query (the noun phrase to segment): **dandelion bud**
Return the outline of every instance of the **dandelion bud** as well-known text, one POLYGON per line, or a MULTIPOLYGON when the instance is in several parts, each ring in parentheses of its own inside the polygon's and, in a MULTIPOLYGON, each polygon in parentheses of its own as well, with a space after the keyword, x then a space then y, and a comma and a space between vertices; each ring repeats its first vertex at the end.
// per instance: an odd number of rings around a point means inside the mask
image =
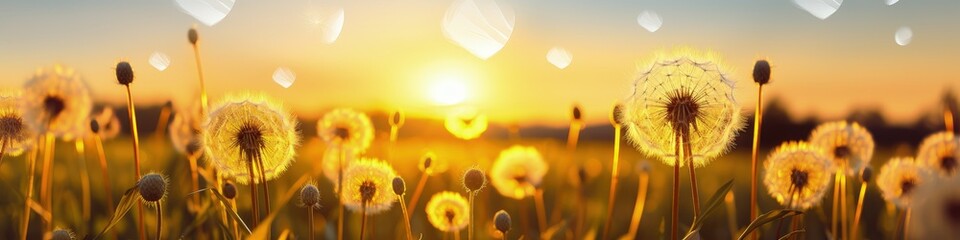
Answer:
POLYGON ((131 66, 127 61, 122 61, 117 64, 116 69, 116 75, 118 82, 122 85, 127 85, 133 82, 134 78, 134 74, 131 66))
POLYGON ((474 168, 469 169, 471 170, 466 171, 463 177, 463 182, 464 186, 470 191, 478 191, 484 187, 486 183, 486 178, 484 174, 481 170, 474 168))
POLYGON ((393 126, 399 127, 403 125, 405 121, 405 117, 403 112, 399 110, 398 110, 394 112, 393 112, 390 117, 390 124, 393 126))
POLYGON ((405 192, 405 182, 401 177, 397 176, 393 180, 392 184, 394 192, 397 195, 403 195, 405 192))
POLYGON ((188 32, 188 38, 189 42, 193 45, 196 45, 198 41, 198 34, 195 28, 191 28, 188 32))
POLYGON ((71 240, 75 239, 74 232, 73 234, 70 230, 62 229, 57 229, 52 232, 52 240, 71 240))
POLYGON ((300 198, 302 202, 305 206, 310 207, 317 206, 320 201, 320 193, 318 189, 315 185, 311 184, 307 184, 300 190, 300 198))
POLYGON ((198 139, 195 139, 188 142, 185 148, 186 152, 187 155, 192 156, 196 156, 200 151, 202 147, 202 146, 198 139))
POLYGON ((622 118, 621 120, 620 116, 622 113, 622 104, 617 103, 619 104, 615 104, 611 112, 610 119, 611 123, 615 125, 622 125, 622 118))
POLYGON ((581 121, 582 119, 582 113, 579 105, 575 105, 573 108, 572 113, 573 120, 577 121, 581 121))
POLYGON ((872 179, 873 175, 872 168, 868 166, 869 167, 864 168, 861 173, 861 180, 865 183, 869 182, 872 179))
POLYGON ((433 160, 433 156, 429 155, 428 155, 426 156, 425 156, 423 165, 424 169, 429 169, 431 165, 433 160))
POLYGON ((141 177, 137 184, 139 188, 139 191, 143 200, 149 202, 156 202, 162 199, 166 193, 166 181, 162 175, 155 173, 151 173, 141 177))
POLYGON ((92 119, 90 123, 90 128, 93 134, 98 134, 100 130, 100 126, 97 120, 96 119, 92 119))
POLYGON ((762 85, 768 83, 770 79, 771 71, 770 66, 768 61, 764 60, 758 60, 755 64, 753 72, 753 78, 755 82, 762 85))
POLYGON ((511 228, 512 222, 510 215, 505 211, 503 210, 499 210, 501 211, 496 212, 494 219, 494 224, 497 230, 503 233, 504 233, 508 232, 511 228))
POLYGON ((227 182, 223 184, 221 191, 222 191, 222 195, 228 199, 233 199, 235 198, 237 194, 237 190, 235 185, 231 182, 227 182))

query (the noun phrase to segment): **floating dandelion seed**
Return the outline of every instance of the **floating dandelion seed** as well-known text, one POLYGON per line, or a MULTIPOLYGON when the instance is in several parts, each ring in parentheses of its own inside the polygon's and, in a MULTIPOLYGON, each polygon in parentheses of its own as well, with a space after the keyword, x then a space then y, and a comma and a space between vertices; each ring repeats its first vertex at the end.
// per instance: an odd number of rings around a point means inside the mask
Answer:
POLYGON ((769 193, 773 197, 781 204, 793 209, 804 210, 817 205, 822 199, 830 186, 833 167, 831 162, 821 149, 814 147, 803 142, 788 142, 777 147, 764 163, 764 172, 763 181, 769 193))
POLYGON ((37 133, 48 133, 65 140, 71 140, 86 132, 88 124, 87 120, 91 110, 92 101, 86 86, 72 70, 56 65, 52 70, 48 69, 40 71, 25 84, 23 91, 23 120, 37 133))
POLYGON ((369 148, 374 137, 374 128, 369 118, 366 114, 350 109, 341 108, 329 112, 324 115, 317 125, 317 132, 321 139, 331 146, 340 148, 357 153, 363 153, 369 148))
POLYGON ((277 177, 291 164, 295 155, 295 148, 299 143, 300 138, 296 130, 297 123, 295 118, 278 102, 262 94, 228 95, 224 101, 215 106, 201 129, 202 143, 206 155, 214 165, 225 177, 232 178, 243 185, 254 180, 247 170, 248 161, 262 160, 265 179, 269 180, 277 177))
POLYGON ((824 150, 827 156, 833 160, 837 170, 841 170, 848 176, 853 176, 858 173, 870 163, 873 154, 875 145, 872 136, 869 131, 857 123, 850 123, 843 121, 820 124, 812 133, 809 138, 809 143, 824 150))
POLYGON ((51 239, 54 240, 72 240, 77 239, 75 235, 71 230, 59 228, 51 232, 51 239))
POLYGON ((355 161, 348 166, 344 172, 343 201, 345 206, 353 211, 361 211, 364 206, 366 207, 366 215, 371 215, 379 213, 389 209, 396 200, 396 196, 392 195, 392 182, 396 174, 392 167, 388 164, 376 159, 364 158, 355 161))
POLYGON ((481 113, 477 110, 472 108, 458 108, 448 115, 445 120, 444 125, 447 130, 456 137, 465 140, 469 140, 477 138, 487 130, 488 124, 488 119, 486 115, 481 113))
POLYGON ((691 50, 679 50, 671 56, 661 56, 641 73, 634 85, 634 92, 624 103, 622 118, 627 127, 627 136, 636 148, 652 156, 657 156, 666 164, 672 166, 676 164, 683 166, 688 163, 676 160, 675 145, 683 130, 687 132, 694 165, 699 166, 706 165, 709 160, 725 152, 730 146, 734 137, 743 124, 739 106, 734 97, 734 82, 727 77, 725 68, 714 53, 698 53, 691 50))
POLYGON ((507 197, 517 199, 522 199, 533 195, 536 189, 540 184, 549 167, 537 149, 532 147, 515 145, 501 152, 499 156, 490 169, 491 184, 497 189, 499 193, 507 197))
POLYGON ((3 155, 18 156, 28 149, 31 148, 34 142, 33 132, 27 128, 23 118, 23 112, 21 108, 23 101, 19 92, 15 91, 0 91, 0 144, 2 144, 0 152, 0 159, 2 159, 3 155))
POLYGON ((92 117, 94 118, 98 124, 99 130, 95 133, 103 140, 107 140, 112 139, 119 135, 121 127, 119 119, 111 107, 104 107, 99 113, 92 117))
POLYGON ((905 209, 912 206, 911 201, 914 195, 916 188, 925 184, 929 174, 928 170, 909 157, 903 157, 901 158, 894 158, 883 165, 877 177, 877 185, 886 201, 894 203, 898 207, 905 209))
POLYGON ((914 219, 910 223, 909 239, 934 239, 943 238, 947 236, 958 236, 960 233, 960 177, 952 176, 951 177, 939 179, 935 184, 924 185, 920 186, 917 190, 915 203, 911 209, 911 219, 914 219))
POLYGON ((466 227, 470 221, 470 211, 467 199, 458 193, 447 191, 435 194, 428 202, 425 209, 429 222, 438 229, 444 232, 457 232, 466 227))
POLYGON ((925 138, 920 146, 916 160, 920 164, 938 172, 943 176, 951 176, 958 170, 958 157, 960 157, 960 138, 956 137, 952 132, 940 132, 931 135, 925 138))

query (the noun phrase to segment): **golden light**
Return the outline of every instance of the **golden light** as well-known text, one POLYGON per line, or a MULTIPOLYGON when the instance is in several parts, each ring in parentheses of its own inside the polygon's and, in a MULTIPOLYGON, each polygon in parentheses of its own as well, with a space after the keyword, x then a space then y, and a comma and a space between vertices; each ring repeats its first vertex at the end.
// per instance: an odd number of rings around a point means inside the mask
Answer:
POLYGON ((429 99, 436 104, 446 106, 459 104, 465 101, 468 97, 468 88, 464 79, 461 77, 453 75, 442 75, 432 82, 428 90, 429 99))

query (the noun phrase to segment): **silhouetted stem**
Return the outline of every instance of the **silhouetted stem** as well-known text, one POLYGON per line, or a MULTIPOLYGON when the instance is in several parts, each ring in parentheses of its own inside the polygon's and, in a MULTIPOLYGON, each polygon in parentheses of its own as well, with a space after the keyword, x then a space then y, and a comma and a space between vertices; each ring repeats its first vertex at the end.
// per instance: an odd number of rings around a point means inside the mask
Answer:
POLYGON ((701 213, 700 206, 700 201, 697 180, 695 170, 695 165, 693 161, 693 157, 689 133, 689 128, 686 128, 681 134, 683 142, 683 148, 684 152, 683 156, 688 167, 690 176, 691 188, 694 211, 694 220, 698 219, 701 213))
POLYGON ((672 225, 671 226, 671 240, 678 240, 679 206, 680 170, 680 146, 679 135, 675 142, 675 154, 676 158, 674 163, 673 180, 673 194, 671 216, 672 225))
POLYGON ((253 219, 251 227, 254 228, 259 224, 259 206, 257 198, 258 193, 257 193, 255 173, 254 168, 254 162, 248 159, 247 163, 249 176, 250 192, 252 204, 252 211, 253 219))
MULTIPOLYGON (((754 127, 752 147, 751 176, 750 214, 749 219, 752 221, 757 218, 759 205, 757 199, 758 195, 758 156, 760 136, 760 130, 762 123, 762 94, 763 84, 759 84, 758 89, 758 96, 755 111, 754 127)), ((759 234, 755 233, 761 231, 759 229, 750 234, 751 239, 758 239, 759 234)))
POLYGON ((419 199, 422 193, 426 183, 429 176, 429 175, 424 172, 425 173, 421 173, 420 179, 416 188, 413 195, 412 196, 410 204, 410 210, 407 216, 408 218, 412 218, 412 214, 415 212, 418 202, 419 199))
POLYGON ((315 236, 314 229, 314 224, 315 226, 314 219, 313 206, 309 206, 311 207, 308 207, 308 228, 309 230, 308 235, 309 240, 314 240, 314 234, 315 236))
MULTIPOLYGON (((132 97, 132 93, 129 85, 125 85, 127 99, 128 111, 131 127, 131 132, 133 139, 135 182, 139 180, 141 176, 140 157, 140 152, 139 139, 136 115, 135 105, 132 97)), ((144 230, 143 215, 143 207, 141 202, 138 202, 138 230, 141 240, 146 239, 146 234, 144 230)))
POLYGON ((196 64, 200 86, 200 95, 202 111, 204 115, 207 113, 208 106, 208 102, 203 74, 201 60, 199 52, 199 46, 196 44, 192 44, 195 55, 196 64))
MULTIPOLYGON (((267 181, 265 174, 265 165, 264 167, 262 156, 257 156, 256 158, 259 169, 259 175, 260 183, 262 187, 264 200, 265 210, 263 216, 269 216, 271 211, 270 200, 270 194, 267 181)), ((270 223, 267 223, 267 229, 268 239, 271 238, 270 223)))
POLYGON ((364 202, 361 207, 361 219, 360 240, 363 240, 365 235, 367 216, 366 212, 367 204, 368 203, 364 202))
POLYGON ((846 176, 842 174, 841 179, 841 187, 840 191, 841 191, 840 197, 841 205, 840 203, 841 209, 841 214, 840 212, 841 219, 840 224, 841 222, 841 230, 842 235, 841 235, 843 239, 849 239, 849 225, 848 218, 847 195, 847 185, 846 176))
MULTIPOLYGON (((475 220, 474 211, 474 201, 476 193, 476 191, 468 191, 469 199, 470 210, 469 217, 470 217, 468 225, 468 240, 472 240, 474 236, 474 225, 475 227, 474 218, 475 220)), ((459 233, 455 234, 459 236, 459 233)))
POLYGON ((840 175, 843 174, 841 169, 836 171, 835 175, 833 193, 832 205, 831 214, 831 219, 830 232, 833 239, 836 239, 839 234, 839 219, 838 212, 839 214, 839 209, 840 179, 840 175))
POLYGON ((162 221, 163 217, 162 212, 161 201, 157 201, 156 204, 157 226, 156 235, 156 239, 159 240, 163 238, 161 236, 162 232, 162 221))
POLYGON ((860 231, 859 228, 859 224, 861 217, 863 207, 863 203, 866 190, 867 186, 867 182, 863 182, 860 189, 859 194, 858 202, 856 208, 852 230, 851 234, 851 239, 857 239, 858 235, 860 231))
POLYGON ((402 195, 397 195, 398 200, 400 203, 401 208, 404 220, 405 227, 407 240, 413 240, 411 227, 410 220, 407 210, 407 208, 404 202, 402 195))

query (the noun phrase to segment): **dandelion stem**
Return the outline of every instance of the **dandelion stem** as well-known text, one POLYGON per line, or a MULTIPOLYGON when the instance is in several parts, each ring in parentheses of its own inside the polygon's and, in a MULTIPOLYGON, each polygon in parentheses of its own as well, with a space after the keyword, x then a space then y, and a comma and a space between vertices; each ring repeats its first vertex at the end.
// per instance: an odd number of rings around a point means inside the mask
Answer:
POLYGON ((831 218, 830 233, 833 239, 837 239, 838 231, 839 230, 838 225, 839 218, 838 217, 839 209, 840 179, 840 175, 843 174, 841 169, 836 171, 835 175, 834 188, 833 194, 831 214, 831 218))
MULTIPOLYGON (((135 182, 139 180, 141 176, 139 139, 136 115, 135 112, 135 105, 132 97, 132 93, 129 85, 125 85, 128 107, 128 112, 131 124, 131 132, 133 139, 133 143, 135 175, 135 182)), ((143 204, 138 202, 138 230, 141 240, 146 240, 146 235, 144 231, 143 214, 143 204)))
POLYGON ((162 137, 165 132, 167 125, 168 127, 169 118, 171 114, 171 110, 168 104, 161 109, 160 117, 159 115, 158 119, 157 124, 155 128, 154 135, 154 136, 158 137, 162 137))
MULTIPOLYGON (((112 197, 112 193, 111 182, 110 180, 108 166, 103 147, 101 138, 95 134, 93 135, 95 146, 97 150, 104 188, 104 194, 107 201, 108 206, 108 212, 114 212, 114 202, 112 197)), ((115 232, 111 231, 112 232, 115 234, 115 232)))
POLYGON ((680 172, 680 158, 679 160, 680 144, 679 137, 676 138, 675 145, 675 154, 676 158, 674 163, 673 180, 673 193, 671 217, 672 224, 671 227, 671 240, 678 240, 679 204, 680 172))
POLYGON ((734 191, 730 191, 726 193, 724 201, 726 205, 727 215, 728 230, 731 234, 731 239, 735 239, 739 236, 736 235, 738 231, 737 222, 737 215, 735 196, 734 191))
MULTIPOLYGON (((757 218, 759 205, 757 201, 758 187, 758 156, 760 136, 760 130, 762 123, 762 117, 763 113, 762 108, 762 94, 763 84, 758 84, 758 95, 754 117, 754 127, 752 147, 751 178, 750 212, 749 220, 752 221, 757 218)), ((756 239, 760 234, 751 233, 751 239, 756 239)), ((758 230, 755 232, 759 232, 759 228, 758 230)))
POLYGON ((523 201, 519 201, 520 220, 521 226, 521 235, 524 235, 529 233, 529 213, 528 206, 523 201))
POLYGON ((339 147, 338 168, 338 173, 337 190, 339 202, 338 209, 339 218, 338 219, 338 229, 337 240, 343 240, 344 211, 344 203, 343 196, 344 198, 343 189, 343 168, 345 155, 344 150, 342 142, 339 147))
POLYGON ((89 221, 91 217, 91 204, 90 181, 89 173, 87 167, 87 163, 85 155, 85 148, 83 138, 79 138, 75 141, 75 145, 81 167, 80 171, 81 185, 81 197, 82 207, 81 216, 84 221, 89 221))
POLYGON ((546 219, 545 208, 543 200, 543 189, 539 188, 535 190, 534 198, 535 208, 537 216, 539 233, 542 239, 547 227, 546 219))
POLYGON ((360 236, 359 240, 363 240, 364 238, 366 228, 367 216, 366 212, 367 210, 367 204, 365 201, 361 206, 361 223, 360 236))
POLYGON ((398 200, 400 203, 400 205, 402 212, 404 220, 406 231, 407 240, 413 240, 411 227, 410 220, 404 200, 402 195, 397 195, 398 200))
POLYGON ((199 82, 200 84, 200 88, 201 110, 204 115, 207 113, 208 105, 208 101, 206 92, 200 55, 199 52, 199 47, 197 44, 193 44, 193 47, 196 64, 199 82))
POLYGON ((412 218, 412 214, 415 212, 418 202, 419 199, 422 193, 426 183, 429 176, 429 175, 425 173, 421 173, 420 179, 416 188, 413 195, 412 196, 410 204, 410 211, 407 216, 408 218, 412 218))
POLYGON ((695 170, 695 165, 693 161, 693 157, 689 133, 689 128, 686 128, 681 135, 683 142, 683 148, 684 152, 683 156, 686 160, 687 165, 689 170, 693 203, 694 211, 694 219, 699 218, 701 212, 700 209, 700 201, 698 187, 695 170))
POLYGON ((612 215, 616 197, 618 180, 618 173, 621 131, 621 126, 618 124, 614 124, 614 130, 615 134, 614 143, 613 164, 611 170, 611 182, 609 192, 608 203, 606 213, 606 218, 603 232, 602 239, 608 239, 609 234, 611 227, 613 217, 612 215))
POLYGON ((159 240, 163 238, 161 236, 162 232, 162 221, 163 217, 162 212, 161 201, 156 201, 157 228, 156 233, 156 239, 159 240))
POLYGON ((257 192, 255 175, 254 168, 254 163, 249 158, 247 162, 249 178, 252 206, 253 223, 251 227, 255 228, 259 223, 259 206, 257 198, 258 193, 257 192))
POLYGON ((30 155, 28 157, 28 182, 26 192, 26 196, 24 209, 21 226, 20 225, 21 235, 21 240, 26 240, 27 236, 30 216, 30 208, 33 196, 34 181, 35 177, 36 169, 36 161, 38 150, 39 149, 35 148, 30 151, 30 155))
MULTIPOLYGON (((474 213, 474 200, 476 195, 476 191, 468 191, 469 199, 470 210, 469 216, 470 218, 468 224, 468 240, 472 240, 474 236, 474 225, 475 227, 474 218, 475 220, 474 213)), ((456 232, 456 235, 459 235, 459 232, 456 232)))
POLYGON ((859 228, 859 224, 862 212, 864 198, 867 186, 867 182, 863 182, 859 192, 859 196, 855 212, 853 225, 850 239, 857 239, 858 235, 860 231, 859 228))
MULTIPOLYGON (((189 162, 189 166, 191 174, 191 179, 192 191, 199 191, 199 179, 197 165, 197 160, 194 155, 187 156, 189 162)), ((189 209, 194 211, 198 210, 200 205, 200 201, 199 194, 195 194, 193 198, 192 198, 194 206, 189 209)))
POLYGON ((43 146, 44 156, 41 176, 40 197, 42 206, 49 211, 51 215, 50 222, 44 222, 43 225, 45 230, 50 231, 53 227, 53 211, 51 202, 52 202, 52 187, 53 183, 52 181, 53 172, 52 170, 55 151, 52 150, 55 148, 55 140, 53 134, 48 132, 44 134, 44 148, 43 146))
POLYGON ((314 215, 313 206, 309 206, 311 207, 308 207, 308 230, 309 228, 308 235, 309 236, 308 239, 310 240, 314 240, 314 215))
POLYGON ((641 172, 639 178, 638 191, 634 208, 633 213, 631 219, 631 223, 629 231, 627 236, 634 239, 638 231, 643 211, 645 206, 645 202, 649 183, 649 176, 647 172, 641 172))
POLYGON ((909 236, 909 227, 911 218, 912 208, 913 207, 908 207, 905 213, 903 227, 903 238, 901 239, 907 239, 907 236, 909 236))
POLYGON ((568 135, 567 146, 568 150, 572 152, 573 151, 575 150, 578 144, 580 129, 581 131, 581 124, 577 121, 573 121, 570 126, 568 135))
POLYGON ((841 235, 843 239, 849 239, 849 225, 848 218, 847 195, 847 185, 846 176, 842 174, 841 179, 841 187, 840 191, 841 191, 840 197, 841 205, 840 203, 841 209, 841 214, 840 212, 841 219, 840 224, 841 222, 841 230, 842 235, 841 235))
POLYGON ((5 139, 1 140, 0 141, 0 166, 2 166, 4 156, 6 152, 7 146, 8 141, 5 139))
MULTIPOLYGON (((257 163, 255 164, 258 166, 260 183, 262 187, 264 200, 265 209, 264 216, 269 216, 271 211, 270 200, 270 194, 266 177, 265 172, 262 156, 256 156, 257 163)), ((270 223, 266 223, 268 224, 267 228, 268 238, 272 235, 270 229, 270 223)))
POLYGON ((946 108, 944 112, 944 120, 946 131, 953 133, 955 132, 954 127, 954 120, 952 111, 948 108, 946 108))

